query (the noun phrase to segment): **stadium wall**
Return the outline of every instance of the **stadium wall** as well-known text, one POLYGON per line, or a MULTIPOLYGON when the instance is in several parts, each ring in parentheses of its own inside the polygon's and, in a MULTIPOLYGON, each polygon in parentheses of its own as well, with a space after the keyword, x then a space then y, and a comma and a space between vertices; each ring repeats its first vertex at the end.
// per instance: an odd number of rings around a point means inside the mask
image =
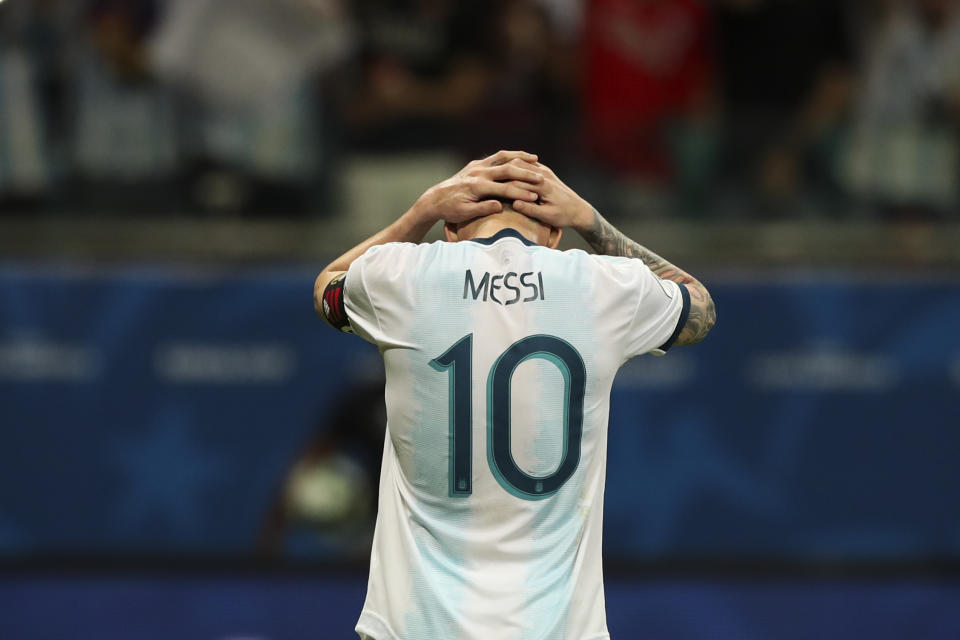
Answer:
MULTIPOLYGON (((960 339, 954 327, 960 315, 960 282, 933 278, 861 277, 826 272, 765 281, 727 277, 710 282, 720 315, 716 329, 701 346, 629 362, 617 379, 612 399, 605 549, 608 557, 641 562, 659 558, 785 558, 805 562, 955 562, 960 558, 960 464, 960 339)), ((84 270, 8 265, 0 272, 0 556, 13 559, 76 556, 252 556, 280 483, 300 451, 330 424, 331 409, 356 385, 377 385, 382 371, 376 350, 354 337, 337 335, 314 317, 310 299, 314 269, 231 271, 170 269, 84 270)), ((308 538, 288 547, 294 557, 329 558, 340 552, 334 542, 308 538)))

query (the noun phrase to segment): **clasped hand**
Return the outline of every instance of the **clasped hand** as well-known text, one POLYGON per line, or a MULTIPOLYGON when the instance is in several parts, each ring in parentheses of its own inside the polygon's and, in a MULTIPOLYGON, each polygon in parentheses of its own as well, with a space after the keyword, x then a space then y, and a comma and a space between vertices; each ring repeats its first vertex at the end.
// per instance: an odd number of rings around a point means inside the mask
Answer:
POLYGON ((472 161, 452 177, 428 189, 417 202, 415 207, 425 219, 457 224, 476 218, 501 212, 503 208, 502 201, 511 201, 515 210, 556 228, 572 227, 578 229, 589 225, 592 220, 593 208, 569 187, 561 181, 549 167, 538 162, 538 156, 527 152, 502 150, 484 159, 472 161))

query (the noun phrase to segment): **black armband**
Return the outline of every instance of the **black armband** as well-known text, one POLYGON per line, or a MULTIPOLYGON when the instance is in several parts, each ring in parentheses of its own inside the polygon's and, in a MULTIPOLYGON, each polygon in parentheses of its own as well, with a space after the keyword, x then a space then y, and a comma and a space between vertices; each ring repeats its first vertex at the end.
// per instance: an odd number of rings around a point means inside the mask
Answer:
POLYGON ((345 279, 346 273, 337 276, 329 282, 324 291, 322 298, 322 312, 325 319, 331 326, 342 331, 352 333, 352 329, 349 322, 345 309, 344 290, 345 279))

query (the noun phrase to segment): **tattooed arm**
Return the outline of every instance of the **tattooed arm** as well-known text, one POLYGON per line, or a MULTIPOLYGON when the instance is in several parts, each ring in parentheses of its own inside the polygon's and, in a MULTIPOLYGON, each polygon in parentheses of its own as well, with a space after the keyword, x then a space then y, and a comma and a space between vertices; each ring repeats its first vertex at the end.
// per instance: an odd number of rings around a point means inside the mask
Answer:
POLYGON ((576 229, 595 251, 600 254, 638 258, 662 279, 671 280, 688 288, 691 303, 688 318, 675 344, 680 345, 691 345, 702 341, 714 325, 716 320, 715 305, 706 287, 698 280, 686 272, 645 247, 627 237, 599 214, 596 210, 592 208, 593 219, 589 227, 576 229))
POLYGON ((547 166, 536 163, 544 178, 540 184, 528 187, 539 194, 539 201, 535 203, 516 200, 513 205, 516 210, 553 226, 561 228, 569 226, 577 231, 598 254, 629 257, 640 259, 660 278, 673 281, 689 290, 691 304, 688 317, 675 345, 691 345, 702 341, 716 322, 715 305, 706 287, 691 275, 645 247, 627 237, 599 214, 594 208, 560 180, 547 166))

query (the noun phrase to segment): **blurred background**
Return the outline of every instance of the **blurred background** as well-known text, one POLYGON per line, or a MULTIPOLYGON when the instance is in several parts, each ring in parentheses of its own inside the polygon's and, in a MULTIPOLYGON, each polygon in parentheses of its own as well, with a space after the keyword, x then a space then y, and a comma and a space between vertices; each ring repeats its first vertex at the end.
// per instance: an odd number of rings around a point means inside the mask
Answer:
POLYGON ((383 369, 375 348, 326 328, 313 314, 310 295, 315 274, 331 259, 396 218, 429 186, 451 175, 469 160, 502 148, 531 150, 626 233, 702 278, 718 302, 719 324, 699 347, 627 363, 613 389, 604 541, 610 630, 618 639, 960 638, 960 31, 960 2, 932 0, 5 0, 0 12, 0 638, 348 638, 362 605, 384 428, 383 369))

